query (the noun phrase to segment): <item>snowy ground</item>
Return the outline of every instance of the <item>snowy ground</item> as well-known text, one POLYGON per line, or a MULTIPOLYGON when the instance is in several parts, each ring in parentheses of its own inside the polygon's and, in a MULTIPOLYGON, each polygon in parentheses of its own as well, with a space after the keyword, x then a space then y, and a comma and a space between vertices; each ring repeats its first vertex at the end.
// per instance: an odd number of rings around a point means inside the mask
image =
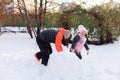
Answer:
POLYGON ((31 39, 28 34, 24 33, 5 33, 0 36, 0 80, 120 80, 120 43, 118 42, 114 43, 116 44, 111 44, 99 46, 89 45, 90 49, 90 55, 87 56, 86 53, 85 49, 82 51, 83 59, 82 61, 78 59, 75 55, 69 52, 67 47, 64 47, 64 52, 58 53, 57 53, 55 49, 54 44, 51 44, 53 49, 54 49, 53 52, 50 57, 49 62, 47 67, 44 66, 37 62, 33 56, 37 51, 39 51, 38 47, 35 41, 35 39, 31 39))

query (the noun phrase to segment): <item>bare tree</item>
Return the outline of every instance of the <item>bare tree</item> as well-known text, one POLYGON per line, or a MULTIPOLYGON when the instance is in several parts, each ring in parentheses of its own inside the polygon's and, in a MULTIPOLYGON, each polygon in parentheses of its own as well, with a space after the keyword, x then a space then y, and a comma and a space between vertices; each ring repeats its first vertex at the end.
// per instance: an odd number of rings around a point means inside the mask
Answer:
MULTIPOLYGON (((46 14, 47 5, 48 1, 46 0, 40 0, 38 11, 38 17, 36 17, 37 25, 37 36, 40 32, 43 21, 42 16, 45 12, 46 14)), ((35 1, 36 3, 36 0, 35 1)), ((36 14, 36 16, 37 16, 37 15, 36 14)))
POLYGON ((30 20, 29 16, 28 12, 29 13, 26 7, 25 2, 24 0, 17 0, 17 5, 22 18, 24 22, 27 27, 28 32, 31 38, 33 38, 32 32, 30 24, 30 20))

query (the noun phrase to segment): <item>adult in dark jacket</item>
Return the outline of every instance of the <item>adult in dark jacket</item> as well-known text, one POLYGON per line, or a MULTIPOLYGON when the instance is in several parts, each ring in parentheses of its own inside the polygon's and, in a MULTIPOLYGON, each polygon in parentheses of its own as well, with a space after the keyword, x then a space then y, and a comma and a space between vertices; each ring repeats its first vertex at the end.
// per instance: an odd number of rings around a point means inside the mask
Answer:
POLYGON ((37 37, 36 40, 40 50, 40 52, 39 52, 34 55, 38 62, 39 61, 40 61, 41 58, 42 60, 41 64, 45 65, 46 67, 48 62, 49 56, 52 52, 52 49, 50 43, 55 43, 56 50, 59 52, 63 51, 62 44, 66 45, 68 43, 65 43, 68 38, 69 40, 70 35, 71 35, 69 30, 67 30, 63 28, 59 28, 58 30, 51 29, 49 30, 45 30, 40 33, 37 37))

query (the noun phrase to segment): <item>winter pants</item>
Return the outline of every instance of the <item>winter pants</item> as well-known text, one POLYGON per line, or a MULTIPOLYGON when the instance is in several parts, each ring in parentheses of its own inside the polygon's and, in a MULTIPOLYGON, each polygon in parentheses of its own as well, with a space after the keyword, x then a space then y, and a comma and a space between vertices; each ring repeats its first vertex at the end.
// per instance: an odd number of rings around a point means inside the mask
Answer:
POLYGON ((75 51, 76 56, 80 59, 82 59, 81 53, 79 51, 79 53, 75 51))
POLYGON ((52 47, 51 49, 50 43, 45 42, 43 41, 38 37, 37 36, 36 40, 40 50, 40 52, 36 53, 36 54, 38 58, 38 59, 42 59, 42 62, 41 63, 46 66, 47 66, 48 60, 49 60, 49 56, 52 52, 52 47))

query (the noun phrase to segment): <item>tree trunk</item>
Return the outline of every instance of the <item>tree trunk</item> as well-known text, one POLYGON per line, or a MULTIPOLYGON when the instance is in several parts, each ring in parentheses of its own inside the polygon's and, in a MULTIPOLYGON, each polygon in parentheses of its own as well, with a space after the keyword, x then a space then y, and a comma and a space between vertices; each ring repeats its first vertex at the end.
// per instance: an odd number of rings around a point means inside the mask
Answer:
POLYGON ((31 38, 33 38, 32 31, 30 27, 30 21, 28 13, 26 8, 25 1, 23 0, 17 0, 18 6, 19 11, 24 22, 27 27, 28 32, 31 38), (23 9, 24 13, 22 11, 23 9), (20 1, 21 1, 21 2, 20 3, 20 1))
POLYGON ((30 21, 28 13, 26 8, 25 1, 23 0, 22 1, 23 4, 25 15, 27 27, 28 32, 31 38, 33 38, 32 31, 30 25, 30 21))
POLYGON ((32 31, 30 26, 27 26, 27 29, 29 34, 31 38, 33 38, 32 31))

